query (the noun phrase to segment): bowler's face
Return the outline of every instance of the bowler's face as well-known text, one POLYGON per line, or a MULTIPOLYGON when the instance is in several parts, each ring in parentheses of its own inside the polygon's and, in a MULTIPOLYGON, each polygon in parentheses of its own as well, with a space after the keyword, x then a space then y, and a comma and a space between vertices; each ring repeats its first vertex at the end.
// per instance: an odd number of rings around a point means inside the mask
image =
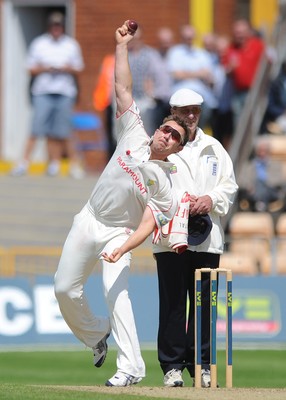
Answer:
POLYGON ((165 148, 170 154, 173 152, 177 152, 179 147, 181 147, 185 136, 185 132, 183 128, 175 122, 176 121, 171 120, 160 126, 155 132, 153 138, 154 147, 156 147, 155 145, 159 144, 159 148, 161 145, 163 149, 165 148))

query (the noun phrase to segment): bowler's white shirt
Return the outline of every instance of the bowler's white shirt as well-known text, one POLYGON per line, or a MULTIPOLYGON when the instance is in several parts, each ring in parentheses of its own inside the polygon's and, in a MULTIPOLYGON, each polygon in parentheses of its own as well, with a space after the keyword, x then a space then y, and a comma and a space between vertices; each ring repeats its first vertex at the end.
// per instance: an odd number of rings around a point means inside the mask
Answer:
POLYGON ((150 207, 158 228, 171 220, 177 208, 176 196, 172 190, 169 176, 170 171, 174 171, 174 164, 169 162, 149 160, 150 154, 150 138, 145 131, 135 101, 130 108, 115 121, 118 135, 118 142, 117 147, 112 157, 98 181, 90 198, 89 203, 97 219, 108 226, 121 226, 136 230, 141 220, 146 206, 150 207))

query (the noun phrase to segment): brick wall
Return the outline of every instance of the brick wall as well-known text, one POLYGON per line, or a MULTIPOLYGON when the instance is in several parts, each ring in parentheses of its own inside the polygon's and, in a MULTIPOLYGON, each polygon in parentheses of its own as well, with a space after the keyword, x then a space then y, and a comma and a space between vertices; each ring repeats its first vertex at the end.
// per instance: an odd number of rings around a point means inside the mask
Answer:
POLYGON ((214 0, 214 13, 213 17, 214 21, 214 31, 218 34, 227 35, 231 36, 231 29, 233 20, 236 18, 237 6, 237 2, 234 0, 214 0))
POLYGON ((80 79, 81 95, 78 107, 87 110, 92 110, 92 92, 100 66, 103 56, 108 53, 114 51, 114 33, 116 28, 127 19, 133 19, 139 22, 144 31, 145 42, 151 45, 156 45, 155 38, 156 30, 162 26, 170 26, 178 35, 178 28, 181 24, 188 23, 189 19, 189 0, 144 0, 124 0, 111 2, 103 0, 92 1, 88 0, 76 0, 76 36, 82 47, 86 68, 80 79))
MULTIPOLYGON (((119 0, 112 0, 108 1, 104 0, 75 0, 76 10, 76 38, 80 42, 82 49, 86 67, 80 78, 80 86, 81 90, 80 97, 77 107, 82 110, 93 111, 92 98, 92 93, 103 56, 114 51, 114 31, 125 19, 134 19, 138 21, 144 30, 144 36, 145 42, 151 45, 156 45, 156 32, 159 27, 168 26, 173 29, 176 35, 176 39, 179 39, 179 28, 181 25, 189 22, 189 10, 190 0, 119 0)), ((214 0, 214 28, 219 33, 229 33, 235 11, 236 0, 214 0)), ((0 0, 0 29, 1 27, 1 11, 3 0, 0 0)), ((1 58, 0 60, 0 77, 1 75, 1 58)))
MULTIPOLYGON (((114 51, 114 35, 115 29, 119 26, 127 19, 134 19, 139 23, 143 30, 145 42, 150 45, 156 46, 156 33, 159 27, 166 26, 172 28, 175 34, 175 39, 179 41, 179 29, 182 24, 189 23, 190 19, 189 9, 191 0, 119 0, 74 0, 76 8, 75 23, 75 35, 80 44, 82 49, 86 67, 79 78, 80 94, 77 109, 83 111, 93 111, 92 95, 102 60, 105 55, 114 51)), ((214 28, 217 33, 222 33, 226 34, 230 33, 235 11, 235 6, 238 0, 214 0, 214 28)), ((0 30, 1 28, 1 15, 3 0, 0 0, 0 30)), ((0 94, 0 114, 2 109, 1 104, 2 99, 0 94)), ((1 76, 1 67, 2 63, 0 58, 0 78, 1 76)), ((0 57, 1 57, 1 47, 2 43, 0 39, 0 57)), ((41 1, 39 0, 37 5, 41 6, 41 1)))
MULTIPOLYGON (((189 22, 189 0, 127 0, 113 1, 99 0, 95 1, 85 0, 76 0, 76 36, 82 47, 86 68, 80 79, 81 93, 78 108, 85 110, 92 110, 92 91, 96 81, 102 59, 106 54, 114 51, 114 33, 116 28, 127 19, 133 19, 139 22, 144 31, 145 43, 156 46, 156 32, 159 27, 168 26, 173 29, 176 35, 176 39, 179 39, 179 28, 181 25, 189 22)), ((230 33, 235 11, 236 0, 214 0, 214 28, 217 33, 226 34, 230 33)))
MULTIPOLYGON (((128 19, 133 19, 137 21, 143 30, 144 40, 149 45, 156 46, 156 33, 159 27, 167 26, 174 30, 176 42, 180 40, 179 30, 181 25, 189 23, 190 19, 189 9, 190 1, 186 0, 137 0, 115 0, 111 1, 101 0, 94 1, 86 0, 76 0, 76 37, 81 45, 86 67, 80 78, 80 95, 77 109, 85 111, 93 111, 92 97, 93 91, 101 64, 103 58, 106 54, 114 52, 115 44, 114 37, 115 29, 128 19)), ((230 33, 236 0, 214 0, 215 4, 214 11, 214 27, 217 32, 226 34, 230 33)), ((107 159, 105 153, 101 151, 96 150, 94 151, 85 152, 86 163, 91 170, 102 169, 107 159)))

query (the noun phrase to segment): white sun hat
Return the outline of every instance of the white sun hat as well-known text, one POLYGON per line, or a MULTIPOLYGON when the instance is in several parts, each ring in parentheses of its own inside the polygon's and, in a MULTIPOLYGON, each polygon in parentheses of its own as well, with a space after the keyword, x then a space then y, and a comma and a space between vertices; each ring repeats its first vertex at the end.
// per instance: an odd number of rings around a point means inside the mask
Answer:
POLYGON ((194 91, 190 89, 183 88, 176 91, 171 97, 169 103, 171 107, 182 107, 192 105, 198 105, 200 106, 203 102, 203 98, 201 95, 194 91))

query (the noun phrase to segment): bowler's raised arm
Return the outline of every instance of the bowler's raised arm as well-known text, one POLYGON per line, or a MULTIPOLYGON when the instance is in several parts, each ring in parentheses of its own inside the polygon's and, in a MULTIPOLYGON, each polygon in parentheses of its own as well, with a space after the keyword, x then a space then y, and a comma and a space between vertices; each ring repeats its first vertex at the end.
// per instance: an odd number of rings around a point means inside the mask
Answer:
POLYGON ((128 24, 129 20, 127 19, 121 27, 116 30, 115 35, 116 42, 115 61, 115 91, 117 108, 116 115, 119 115, 125 111, 130 107, 132 100, 132 77, 129 64, 128 57, 128 44, 133 38, 134 33, 128 28, 128 24))

